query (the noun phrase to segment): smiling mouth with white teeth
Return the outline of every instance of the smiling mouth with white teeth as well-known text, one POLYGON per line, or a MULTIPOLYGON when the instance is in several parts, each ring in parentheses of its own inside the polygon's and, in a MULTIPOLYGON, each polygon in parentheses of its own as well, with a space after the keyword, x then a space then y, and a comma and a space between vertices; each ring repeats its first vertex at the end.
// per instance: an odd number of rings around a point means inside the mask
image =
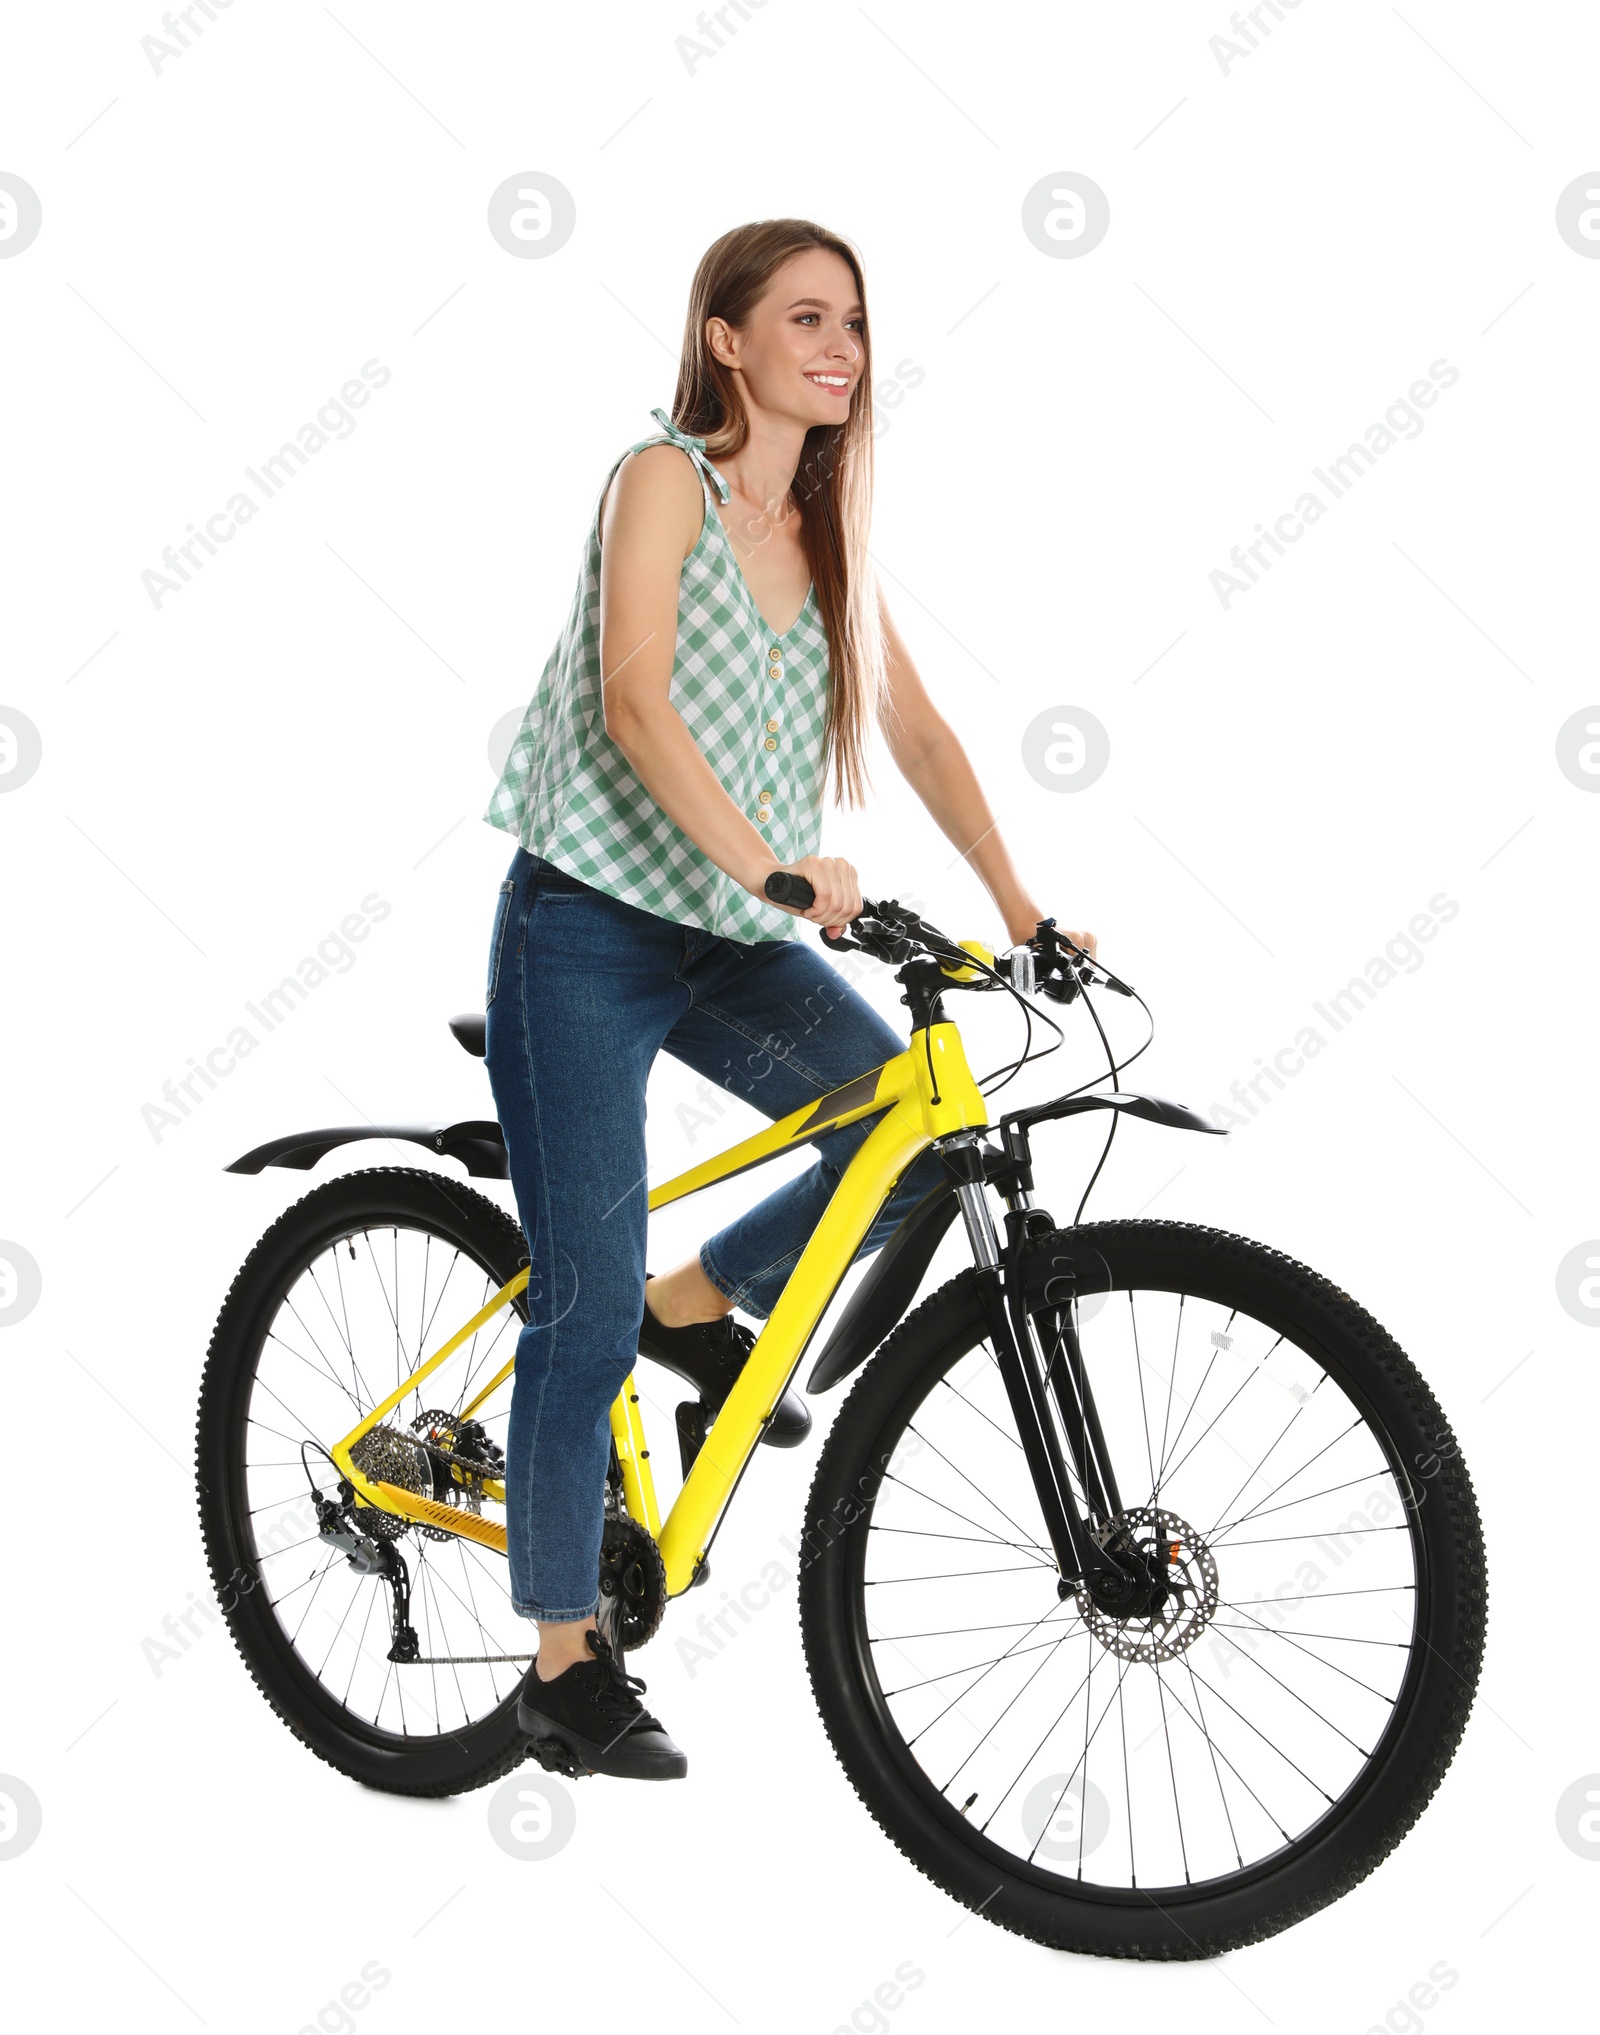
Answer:
POLYGON ((847 393, 849 386, 849 377, 845 375, 835 375, 820 373, 807 372, 805 378, 811 381, 814 385, 837 394, 847 393))

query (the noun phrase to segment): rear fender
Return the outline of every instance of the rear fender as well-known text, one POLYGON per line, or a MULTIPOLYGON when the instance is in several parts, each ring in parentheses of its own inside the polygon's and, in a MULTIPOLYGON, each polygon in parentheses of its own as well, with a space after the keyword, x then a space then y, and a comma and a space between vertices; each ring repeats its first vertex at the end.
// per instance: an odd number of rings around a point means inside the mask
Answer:
POLYGON ((415 1144, 460 1161, 470 1175, 498 1179, 509 1178, 503 1133, 499 1123, 491 1120, 468 1120, 444 1126, 416 1124, 335 1127, 285 1135, 257 1147, 231 1163, 225 1170, 235 1173, 255 1174, 270 1166, 306 1171, 339 1146, 366 1139, 397 1140, 415 1144))

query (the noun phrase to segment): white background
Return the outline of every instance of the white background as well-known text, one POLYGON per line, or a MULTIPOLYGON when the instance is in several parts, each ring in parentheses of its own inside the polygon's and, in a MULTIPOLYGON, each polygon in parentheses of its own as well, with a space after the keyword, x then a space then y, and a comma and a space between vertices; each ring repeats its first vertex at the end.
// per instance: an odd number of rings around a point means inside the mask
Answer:
MULTIPOLYGON (((1 273, 7 658, 0 699, 41 731, 41 767, 0 802, 8 985, 0 1232, 39 1262, 43 1299, 0 1338, 9 1419, 2 1769, 41 1800, 39 1841, 2 1866, 12 1979, 72 2024, 296 2031, 374 1959, 392 1976, 354 2025, 639 2015, 644 2025, 834 2030, 907 1958, 926 1975, 884 2024, 946 2030, 995 2014, 1360 2032, 1444 1960, 1460 1977, 1416 2023, 1482 2030, 1541 2015, 1596 1883, 1556 1830, 1557 1797, 1600 1763, 1594 1726, 1589 1453, 1597 1337, 1559 1304, 1556 1265, 1593 1234, 1593 798, 1557 769, 1557 730, 1600 697, 1593 653, 1596 263, 1557 235, 1557 195, 1600 160, 1591 10, 1305 0, 1223 70, 1223 8, 766 4, 689 68, 689 8, 234 4, 157 73, 141 47, 156 9, 84 3, 8 19, 0 165, 40 194, 43 230, 1 273), (689 276, 707 243, 743 219, 812 216, 862 249, 881 382, 909 360, 924 376, 883 419, 873 546, 885 590, 929 685, 966 740, 1027 879, 1148 998, 1160 1025, 1141 1083, 1210 1110, 1443 891, 1460 912, 1345 1030, 1227 1141, 1126 1126, 1090 1210, 1205 1221, 1286 1248, 1351 1290, 1413 1355, 1454 1421, 1483 1503, 1491 1557, 1490 1649, 1477 1709, 1441 1794, 1395 1855, 1354 1894, 1286 1935, 1210 1966, 1134 1967, 1057 1955, 967 1916, 894 1852, 853 1797, 811 1708, 790 1590, 692 1673, 669 1622, 637 1667, 692 1765, 686 1785, 577 1784, 577 1834, 555 1859, 518 1863, 490 1841, 483 1794, 421 1805, 359 1790, 301 1750, 253 1689, 220 1624, 155 1673, 142 1643, 207 1590, 189 1467, 196 1387, 215 1312, 254 1239, 308 1182, 219 1170, 262 1138, 321 1123, 488 1115, 488 1081, 443 1027, 481 999, 491 913, 512 844, 482 824, 494 724, 523 706, 563 619, 603 472, 671 400, 689 276), (288 488, 158 609, 140 578, 371 358, 393 378, 288 488), (1223 607, 1209 576, 1441 358, 1460 379, 1258 584, 1223 607), (393 908, 341 972, 159 1139, 141 1114, 371 892, 393 908), (485 229, 489 192, 534 169, 573 192, 578 228, 549 259, 514 260, 485 229), (1021 765, 1021 730, 1053 707, 1092 711, 1111 736, 1106 774, 1080 793, 1043 789, 1021 765), (1107 192, 1110 233, 1083 259, 1049 259, 1021 231, 1023 194, 1068 169, 1107 192)), ((989 901, 880 754, 874 808, 831 820, 825 846, 958 933, 1000 936, 989 901)), ((837 1393, 801 1452, 761 1452, 716 1550, 729 1587, 781 1556, 837 1393)), ((650 1095, 653 1178, 678 1170, 758 1121, 734 1104, 714 1130, 685 1127, 690 1077, 663 1061, 650 1095)), ((1043 1132, 1042 1198, 1068 1217, 1098 1134, 1043 1132)), ((653 1260, 688 1249, 741 1202, 748 1181, 656 1219, 653 1260)), ((1042 1097, 1096 1071, 1079 1017, 1064 1051, 1012 1086, 1042 1097)), ((960 1008, 980 1072, 1013 1048, 1012 1006, 960 1008)), ((312 1175, 400 1157, 368 1144, 312 1175)))

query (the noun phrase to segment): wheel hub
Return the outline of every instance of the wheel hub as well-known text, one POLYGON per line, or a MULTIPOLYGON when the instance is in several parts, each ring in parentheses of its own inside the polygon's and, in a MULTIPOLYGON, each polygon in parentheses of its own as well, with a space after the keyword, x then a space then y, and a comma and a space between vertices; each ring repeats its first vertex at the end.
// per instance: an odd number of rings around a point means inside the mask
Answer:
POLYGON ((1081 1617, 1101 1646, 1124 1660, 1155 1662, 1172 1659, 1192 1645, 1214 1615, 1219 1599, 1217 1564, 1209 1548, 1187 1521, 1163 1508, 1127 1508, 1112 1521, 1108 1540, 1115 1538, 1124 1555, 1133 1555, 1146 1577, 1130 1576, 1126 1601, 1115 1605, 1097 1599, 1082 1582, 1073 1591, 1081 1617))

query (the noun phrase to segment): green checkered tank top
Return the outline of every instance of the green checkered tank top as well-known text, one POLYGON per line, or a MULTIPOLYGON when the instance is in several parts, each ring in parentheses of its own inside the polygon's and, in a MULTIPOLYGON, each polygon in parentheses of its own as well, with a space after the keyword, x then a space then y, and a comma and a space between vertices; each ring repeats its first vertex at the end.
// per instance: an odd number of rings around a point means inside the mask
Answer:
MULTIPOLYGON (((599 510, 602 488, 569 616, 519 728, 483 819, 515 836, 522 846, 606 893, 678 923, 746 942, 794 937, 802 921, 757 899, 711 862, 663 812, 605 729, 601 695, 599 510)), ((758 609, 712 500, 729 500, 729 486, 706 456, 705 440, 682 433, 661 408, 654 411, 662 432, 631 447, 612 465, 606 485, 629 454, 666 441, 681 447, 694 463, 706 498, 699 541, 682 566, 675 661, 668 695, 726 790, 770 842, 775 863, 791 863, 819 850, 829 645, 813 586, 792 629, 775 635, 758 609)))

